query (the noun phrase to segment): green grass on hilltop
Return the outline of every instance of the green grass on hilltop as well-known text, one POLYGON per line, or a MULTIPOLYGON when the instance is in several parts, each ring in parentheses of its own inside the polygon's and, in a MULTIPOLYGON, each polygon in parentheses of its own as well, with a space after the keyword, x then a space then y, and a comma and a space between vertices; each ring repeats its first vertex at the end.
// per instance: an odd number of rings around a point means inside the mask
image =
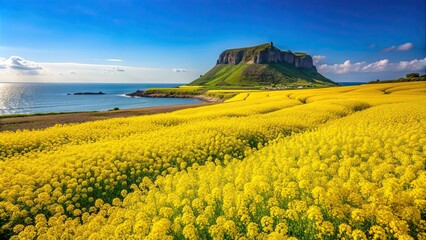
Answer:
POLYGON ((294 55, 299 57, 303 57, 308 56, 308 54, 300 52, 295 52, 294 55))
POLYGON ((323 86, 336 85, 332 81, 326 78, 314 70, 312 70, 297 68, 289 64, 281 63, 255 64, 248 64, 242 63, 237 65, 223 64, 219 64, 214 67, 207 73, 188 85, 201 85, 209 87, 228 86, 266 86, 271 85, 300 86, 323 86))

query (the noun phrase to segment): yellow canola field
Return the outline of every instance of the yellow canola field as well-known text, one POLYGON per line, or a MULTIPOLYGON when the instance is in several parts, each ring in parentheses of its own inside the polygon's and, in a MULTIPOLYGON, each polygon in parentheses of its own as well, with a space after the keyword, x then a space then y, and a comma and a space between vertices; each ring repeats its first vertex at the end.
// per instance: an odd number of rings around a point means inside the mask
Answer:
POLYGON ((2 238, 23 239, 281 239, 425 239, 426 220, 426 83, 410 83, 381 84, 306 90, 296 90, 242 93, 225 103, 149 116, 115 119, 71 125, 57 126, 43 130, 0 133, 0 234, 2 238))

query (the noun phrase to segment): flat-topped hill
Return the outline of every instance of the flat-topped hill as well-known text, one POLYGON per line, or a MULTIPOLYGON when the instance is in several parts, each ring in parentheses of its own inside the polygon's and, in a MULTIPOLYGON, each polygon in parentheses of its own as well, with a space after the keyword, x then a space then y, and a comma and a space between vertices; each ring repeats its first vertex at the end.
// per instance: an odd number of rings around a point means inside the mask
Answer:
POLYGON ((335 85, 337 84, 318 73, 313 63, 312 57, 305 53, 296 52, 294 53, 289 50, 283 51, 274 46, 272 42, 252 47, 231 49, 223 51, 218 58, 216 66, 196 80, 189 84, 192 85, 219 86, 259 86, 276 85, 293 86, 297 85, 308 86, 324 86, 335 85))

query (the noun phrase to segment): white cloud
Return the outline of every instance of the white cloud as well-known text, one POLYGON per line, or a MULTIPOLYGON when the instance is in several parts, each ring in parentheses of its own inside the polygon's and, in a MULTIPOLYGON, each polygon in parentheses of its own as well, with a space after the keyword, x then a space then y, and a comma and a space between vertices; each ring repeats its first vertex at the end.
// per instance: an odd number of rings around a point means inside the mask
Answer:
POLYGON ((110 58, 112 59, 105 59, 105 61, 112 62, 121 62, 124 60, 120 59, 110 58))
POLYGON ((120 72, 124 72, 126 71, 122 68, 118 66, 112 66, 114 67, 105 68, 105 72, 112 73, 120 72))
POLYGON ((360 71, 365 72, 378 72, 387 71, 388 66, 390 67, 388 59, 384 59, 382 60, 368 64, 364 66, 360 66, 360 71))
POLYGON ((343 74, 351 72, 373 72, 396 71, 426 71, 426 57, 423 59, 416 59, 409 61, 403 61, 392 63, 387 59, 384 59, 376 62, 370 63, 365 62, 365 61, 353 63, 349 60, 347 60, 341 64, 332 64, 334 65, 323 64, 318 67, 318 72, 325 73, 329 72, 339 74, 343 74))
POLYGON ((400 61, 396 66, 397 71, 403 71, 407 70, 418 71, 425 71, 426 69, 426 57, 423 59, 416 59, 409 61, 400 61))
POLYGON ((19 57, 12 57, 8 59, 0 59, 0 82, 89 82, 120 83, 127 82, 162 83, 170 82, 179 83, 187 83, 197 78, 202 72, 198 70, 190 71, 186 69, 176 69, 182 74, 170 74, 170 68, 151 68, 132 66, 100 64, 64 63, 46 63, 48 62, 38 63, 32 62, 19 57))
POLYGON ((406 43, 405 43, 398 46, 393 45, 393 46, 380 50, 383 52, 398 51, 407 51, 413 48, 414 46, 414 44, 410 42, 406 43))
POLYGON ((18 56, 12 56, 7 59, 2 58, 1 60, 0 58, 0 69, 3 69, 13 74, 18 75, 40 75, 45 73, 44 68, 43 66, 37 63, 30 61, 18 56))
POLYGON ((172 70, 175 72, 189 72, 189 70, 185 68, 173 68, 172 70))
POLYGON ((381 52, 388 52, 393 51, 397 48, 394 44, 393 46, 386 48, 382 49, 381 52))
POLYGON ((313 58, 313 63, 315 64, 326 59, 326 56, 319 55, 315 55, 311 58, 313 58))
POLYGON ((414 46, 413 44, 409 42, 410 43, 406 43, 398 46, 396 50, 401 51, 407 51, 413 48, 414 46))
POLYGON ((0 59, 0 68, 6 69, 11 72, 14 72, 15 74, 24 75, 34 75, 41 74, 43 69, 41 65, 31 61, 25 60, 24 58, 17 56, 12 56, 7 59, 3 58, 0 59))

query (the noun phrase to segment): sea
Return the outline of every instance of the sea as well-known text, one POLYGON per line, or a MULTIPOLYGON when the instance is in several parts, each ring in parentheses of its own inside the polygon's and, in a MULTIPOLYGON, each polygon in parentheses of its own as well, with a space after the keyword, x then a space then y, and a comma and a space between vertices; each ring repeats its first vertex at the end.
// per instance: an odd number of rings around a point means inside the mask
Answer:
MULTIPOLYGON (((162 84, 130 83, 126 84, 116 83, 0 83, 0 115, 25 114, 92 111, 107 111, 115 108, 124 109, 182 104, 187 104, 201 102, 199 100, 188 98, 156 98, 138 97, 134 98, 126 96, 125 94, 134 92, 137 90, 144 90, 148 88, 164 88, 177 87, 183 84, 162 84), (72 95, 78 92, 101 92, 106 93, 103 95, 72 95)), ((344 86, 350 86, 363 84, 363 82, 338 82, 344 86)))
POLYGON ((185 98, 156 98, 138 97, 134 98, 126 96, 125 94, 134 92, 137 90, 144 90, 148 88, 163 88, 176 87, 183 84, 147 84, 143 83, 133 84, 105 83, 0 83, 0 115, 46 113, 63 112, 100 111, 107 111, 115 108, 124 109, 182 104, 187 104, 200 102, 200 100, 185 98), (106 93, 103 95, 72 95, 79 92, 101 92, 106 93))
POLYGON ((342 86, 354 86, 368 83, 366 82, 337 82, 342 86))

